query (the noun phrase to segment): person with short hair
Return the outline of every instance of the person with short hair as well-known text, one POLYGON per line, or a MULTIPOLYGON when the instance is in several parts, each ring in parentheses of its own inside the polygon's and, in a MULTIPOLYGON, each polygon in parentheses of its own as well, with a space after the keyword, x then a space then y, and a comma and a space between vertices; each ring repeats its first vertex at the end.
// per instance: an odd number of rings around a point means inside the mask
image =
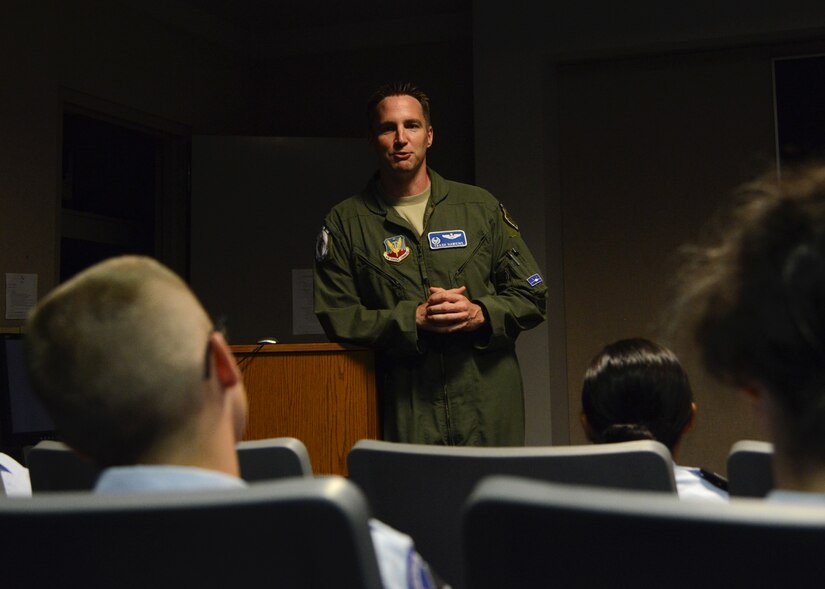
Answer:
POLYGON ((682 274, 680 294, 675 306, 680 329, 687 325, 701 352, 703 363, 712 375, 745 392, 764 422, 774 449, 774 474, 778 490, 768 497, 788 501, 825 501, 825 165, 815 162, 793 169, 783 169, 781 180, 774 170, 738 189, 736 205, 724 216, 709 240, 694 248, 682 274))
MULTIPOLYGON (((688 377, 676 355, 668 348, 642 338, 632 338, 617 341, 606 346, 594 358, 586 371, 582 387, 582 410, 580 419, 587 438, 593 443, 608 443, 638 440, 654 440, 666 445, 675 462, 681 437, 694 427, 697 411, 688 377)), ((724 479, 704 469, 674 465, 674 474, 680 499, 727 501, 728 496, 724 479)))
POLYGON ((447 180, 427 166, 427 154, 434 136, 428 95, 410 83, 383 85, 368 101, 369 142, 377 158, 378 171, 362 192, 336 205, 327 215, 317 240, 314 290, 316 314, 331 340, 369 346, 376 351, 377 380, 383 408, 382 433, 385 440, 411 443, 486 446, 515 446, 524 444, 524 407, 521 375, 514 344, 520 333, 541 323, 545 319, 546 286, 514 220, 499 201, 482 188, 447 180))
POLYGON ((35 308, 26 325, 25 349, 33 387, 44 403, 65 443, 103 468, 115 467, 100 479, 103 487, 121 466, 165 464, 206 469, 212 477, 222 473, 236 479, 239 472, 235 443, 240 439, 246 423, 247 398, 240 372, 225 340, 184 282, 161 264, 145 257, 115 258, 92 267, 51 291, 35 308))
MULTIPOLYGON (((242 376, 227 342, 185 283, 166 267, 147 257, 126 256, 107 260, 84 271, 49 293, 32 312, 26 325, 26 354, 33 388, 44 403, 65 443, 103 469, 94 489, 99 493, 124 493, 211 489, 242 489, 247 485, 240 478, 236 446, 247 423, 247 398, 242 376)), ((384 586, 390 588, 435 587, 429 568, 415 550, 411 538, 373 519, 370 528, 384 586)))

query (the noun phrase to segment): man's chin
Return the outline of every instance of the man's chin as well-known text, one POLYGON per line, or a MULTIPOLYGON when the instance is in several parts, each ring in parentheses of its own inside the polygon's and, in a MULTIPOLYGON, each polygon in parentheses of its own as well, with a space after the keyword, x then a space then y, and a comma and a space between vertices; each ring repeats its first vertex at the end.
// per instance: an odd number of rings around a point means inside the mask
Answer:
POLYGON ((390 166, 390 170, 397 174, 409 175, 413 175, 420 169, 421 165, 413 162, 405 161, 400 162, 393 162, 390 166))

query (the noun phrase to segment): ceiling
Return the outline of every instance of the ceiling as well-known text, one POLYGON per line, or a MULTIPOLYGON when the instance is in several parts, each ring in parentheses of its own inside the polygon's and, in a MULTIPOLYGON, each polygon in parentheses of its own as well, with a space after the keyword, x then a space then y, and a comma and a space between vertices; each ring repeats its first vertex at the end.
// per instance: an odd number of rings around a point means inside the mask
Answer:
MULTIPOLYGON (((327 0, 179 0, 182 4, 241 29, 258 34, 270 34, 274 32, 306 29, 345 25, 360 25, 370 23, 409 19, 417 21, 423 17, 439 17, 461 13, 471 13, 472 0, 417 0, 413 2, 388 2, 384 0, 349 0, 338 2, 327 0)), ((398 31, 408 35, 409 31, 398 31)))

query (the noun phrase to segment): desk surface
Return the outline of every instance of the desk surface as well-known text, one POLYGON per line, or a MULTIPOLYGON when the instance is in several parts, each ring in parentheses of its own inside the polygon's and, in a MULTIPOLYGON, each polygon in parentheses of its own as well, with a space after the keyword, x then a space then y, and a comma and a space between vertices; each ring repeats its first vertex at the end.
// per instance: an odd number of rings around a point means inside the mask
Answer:
POLYGON ((322 342, 320 343, 266 344, 255 344, 231 345, 230 347, 235 354, 264 353, 283 353, 306 352, 320 352, 363 351, 367 350, 366 348, 344 344, 329 342, 322 342))

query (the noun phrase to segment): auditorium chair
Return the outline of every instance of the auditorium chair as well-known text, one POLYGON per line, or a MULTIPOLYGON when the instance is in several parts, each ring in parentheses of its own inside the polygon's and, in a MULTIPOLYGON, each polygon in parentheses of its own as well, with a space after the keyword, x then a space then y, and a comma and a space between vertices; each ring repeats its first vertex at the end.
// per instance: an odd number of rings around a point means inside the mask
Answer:
POLYGON ((280 437, 258 440, 241 441, 236 445, 240 466, 241 478, 248 482, 267 480, 297 476, 313 476, 312 468, 307 448, 302 441, 292 437, 280 437))
POLYGON ((57 491, 90 491, 94 486, 100 471, 92 462, 78 454, 60 441, 44 440, 39 442, 34 446, 24 451, 25 462, 28 469, 33 493, 57 491))
POLYGON ((48 588, 59 587, 175 588, 196 587, 200 589, 236 587, 322 588, 329 587, 380 589, 382 584, 368 525, 369 509, 360 489, 342 477, 286 479, 255 485, 247 489, 190 492, 100 495, 73 492, 44 494, 27 499, 0 499, 0 529, 3 533, 4 587, 48 588))
POLYGON ((727 461, 727 471, 729 486, 729 492, 732 497, 744 497, 761 498, 766 496, 775 486, 773 469, 773 445, 767 442, 750 440, 742 440, 735 443, 731 448, 727 461))
POLYGON ((640 441, 612 444, 573 446, 492 448, 414 445, 371 440, 359 440, 348 454, 349 477, 363 489, 375 517, 412 536, 420 553, 441 577, 458 589, 463 588, 461 554, 459 549, 461 536, 461 508, 473 488, 483 477, 493 474, 510 474, 551 481, 675 493, 672 458, 666 447, 658 442, 640 441))
MULTIPOLYGON (((97 467, 61 442, 48 440, 40 442, 26 452, 26 465, 29 469, 33 493, 55 491, 92 490, 99 473, 97 467)), ((264 481, 293 476, 312 476, 312 469, 307 449, 299 439, 288 437, 243 441, 236 445, 239 460, 241 477, 248 482, 264 481)))
POLYGON ((710 502, 681 502, 663 494, 578 487, 509 477, 492 477, 484 480, 468 499, 464 514, 463 541, 468 585, 474 589, 537 587, 685 588, 710 587, 805 587, 817 584, 821 576, 820 559, 825 549, 825 507, 779 505, 747 498, 730 504, 710 502))

